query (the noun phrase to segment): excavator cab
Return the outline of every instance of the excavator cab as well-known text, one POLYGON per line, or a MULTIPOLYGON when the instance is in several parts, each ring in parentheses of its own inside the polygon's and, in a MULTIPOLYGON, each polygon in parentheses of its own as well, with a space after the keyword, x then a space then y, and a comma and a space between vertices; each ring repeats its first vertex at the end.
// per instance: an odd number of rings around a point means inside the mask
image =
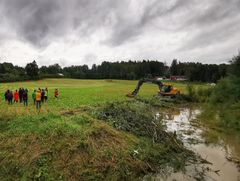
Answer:
POLYGON ((173 86, 172 85, 168 85, 167 84, 163 85, 163 86, 160 91, 160 92, 165 93, 166 93, 170 92, 173 88, 173 86))
POLYGON ((159 92, 159 95, 164 96, 176 97, 176 96, 180 94, 180 91, 176 88, 172 87, 174 86, 170 84, 164 84, 159 92))

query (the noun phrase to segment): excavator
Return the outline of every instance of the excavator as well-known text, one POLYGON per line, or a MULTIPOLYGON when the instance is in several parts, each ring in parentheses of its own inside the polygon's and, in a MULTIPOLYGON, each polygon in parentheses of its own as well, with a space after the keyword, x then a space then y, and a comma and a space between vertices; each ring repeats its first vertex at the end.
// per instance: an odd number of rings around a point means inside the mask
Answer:
POLYGON ((144 78, 139 80, 137 85, 135 89, 132 93, 127 94, 127 97, 135 97, 138 93, 140 89, 144 82, 145 83, 149 83, 156 84, 159 88, 159 90, 158 95, 163 96, 168 96, 172 98, 176 97, 176 96, 180 95, 180 90, 176 88, 172 87, 174 86, 170 84, 164 84, 157 78, 144 78))

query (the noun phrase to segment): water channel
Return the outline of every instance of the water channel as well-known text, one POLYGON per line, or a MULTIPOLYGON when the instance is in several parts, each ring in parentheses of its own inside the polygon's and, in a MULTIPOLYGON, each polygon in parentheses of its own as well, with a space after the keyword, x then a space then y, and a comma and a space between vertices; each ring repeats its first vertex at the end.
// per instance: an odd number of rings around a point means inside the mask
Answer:
POLYGON ((176 132, 178 138, 181 139, 186 147, 192 150, 206 160, 212 164, 191 164, 188 166, 186 166, 186 170, 184 173, 180 172, 175 173, 171 171, 168 173, 158 174, 144 177, 144 180, 163 180, 170 181, 174 180, 181 181, 201 180, 218 181, 240 181, 240 140, 239 135, 232 133, 227 135, 223 133, 212 130, 205 125, 199 120, 198 116, 201 112, 199 108, 193 107, 189 108, 182 108, 170 110, 161 111, 156 114, 156 118, 160 117, 165 125, 168 132, 176 132), (208 139, 212 137, 207 134, 212 132, 214 132, 214 139, 208 139))

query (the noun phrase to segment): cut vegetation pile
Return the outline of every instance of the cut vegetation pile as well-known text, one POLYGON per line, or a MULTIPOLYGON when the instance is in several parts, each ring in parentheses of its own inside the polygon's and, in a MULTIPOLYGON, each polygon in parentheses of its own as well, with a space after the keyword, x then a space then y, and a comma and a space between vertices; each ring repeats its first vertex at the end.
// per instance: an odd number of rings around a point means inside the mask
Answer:
MULTIPOLYGON (((154 107, 150 105, 154 99, 142 99, 130 101, 109 103, 96 109, 98 110, 93 113, 97 119, 104 120, 115 128, 119 130, 128 132, 135 135, 142 140, 147 143, 147 147, 139 148, 138 157, 139 158, 143 159, 143 161, 153 165, 150 167, 155 169, 151 170, 155 172, 159 171, 159 168, 163 169, 169 166, 175 170, 184 170, 185 165, 190 162, 197 162, 196 157, 193 152, 186 149, 183 145, 181 141, 177 139, 175 134, 166 132, 162 122, 161 117, 156 117, 155 114, 154 107)), ((159 106, 168 107, 172 104, 172 100, 166 101, 166 99, 157 105, 159 106)), ((163 99, 158 99, 160 102, 163 99)), ((155 99, 154 106, 156 102, 156 98, 155 99)))
POLYGON ((97 118, 108 122, 114 127, 119 130, 126 131, 134 134, 138 136, 144 136, 150 138, 155 142, 159 143, 169 141, 169 139, 175 139, 173 135, 168 134, 170 133, 165 132, 162 124, 161 119, 154 116, 154 110, 149 105, 139 101, 135 101, 117 102, 107 104, 102 108, 100 108, 97 112, 97 118))

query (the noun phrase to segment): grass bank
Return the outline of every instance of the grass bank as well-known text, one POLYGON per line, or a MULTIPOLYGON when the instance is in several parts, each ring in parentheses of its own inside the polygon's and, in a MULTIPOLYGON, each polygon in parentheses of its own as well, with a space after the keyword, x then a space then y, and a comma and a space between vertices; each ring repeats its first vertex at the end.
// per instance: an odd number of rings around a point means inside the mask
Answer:
POLYGON ((173 168, 175 171, 184 170, 186 164, 191 162, 197 162, 198 159, 194 153, 186 149, 178 139, 173 135, 165 132, 160 119, 155 119, 151 107, 144 103, 135 100, 131 101, 106 104, 95 107, 82 107, 77 109, 62 111, 58 114, 54 113, 49 113, 42 115, 33 115, 13 117, 0 117, 1 130, 0 137, 0 160, 1 164, 0 169, 0 180, 16 180, 20 179, 27 180, 90 180, 137 180, 148 173, 156 173, 169 167, 173 168))

